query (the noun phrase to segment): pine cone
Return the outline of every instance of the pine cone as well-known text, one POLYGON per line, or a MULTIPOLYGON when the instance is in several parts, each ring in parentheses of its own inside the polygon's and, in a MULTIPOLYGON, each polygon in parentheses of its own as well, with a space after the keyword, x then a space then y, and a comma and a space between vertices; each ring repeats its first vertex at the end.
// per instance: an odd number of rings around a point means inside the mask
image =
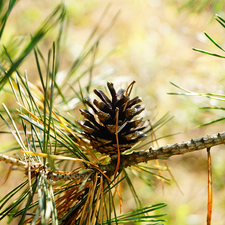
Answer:
POLYGON ((113 83, 107 82, 107 85, 111 95, 111 100, 100 90, 95 89, 94 92, 102 101, 95 100, 92 102, 89 98, 85 98, 85 102, 93 111, 80 110, 82 115, 87 119, 85 120, 78 121, 80 125, 84 131, 83 135, 89 140, 92 147, 99 152, 112 155, 113 154, 117 154, 118 150, 117 149, 116 132, 118 133, 119 147, 120 152, 124 152, 125 150, 129 149, 143 138, 147 136, 141 131, 149 124, 143 120, 143 118, 138 119, 134 120, 133 118, 140 113, 145 109, 143 105, 137 104, 142 101, 140 97, 136 97, 130 100, 130 93, 132 89, 135 82, 133 82, 128 86, 127 90, 120 89, 116 92, 114 88, 113 83))

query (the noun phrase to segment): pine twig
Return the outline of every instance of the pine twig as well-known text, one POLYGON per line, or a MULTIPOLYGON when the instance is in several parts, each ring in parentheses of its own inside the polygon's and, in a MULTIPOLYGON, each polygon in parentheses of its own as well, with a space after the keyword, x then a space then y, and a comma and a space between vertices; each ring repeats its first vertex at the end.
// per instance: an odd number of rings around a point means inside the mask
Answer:
MULTIPOLYGON (((221 132, 221 133, 210 135, 197 139, 192 139, 189 141, 184 142, 180 143, 176 143, 172 145, 168 145, 158 148, 154 148, 150 147, 150 148, 151 149, 147 150, 136 151, 126 155, 121 155, 120 164, 120 169, 128 167, 132 165, 141 163, 156 159, 163 159, 168 158, 174 155, 179 155, 184 154, 190 152, 201 150, 206 148, 210 148, 218 145, 225 144, 225 132, 221 132)), ((113 171, 115 171, 117 160, 117 155, 114 155, 110 158, 112 159, 111 164, 104 166, 100 166, 100 169, 109 173, 113 171)))
POLYGON ((63 181, 71 180, 75 180, 80 182, 84 180, 90 173, 89 171, 82 173, 81 174, 76 171, 67 172, 59 171, 52 171, 47 168, 44 164, 40 163, 33 163, 30 165, 27 163, 18 159, 11 157, 6 155, 0 154, 0 161, 3 161, 12 165, 12 166, 16 166, 24 168, 25 174, 28 174, 29 169, 31 172, 31 177, 37 176, 40 172, 44 174, 46 178, 50 181, 54 181, 65 180, 63 181))

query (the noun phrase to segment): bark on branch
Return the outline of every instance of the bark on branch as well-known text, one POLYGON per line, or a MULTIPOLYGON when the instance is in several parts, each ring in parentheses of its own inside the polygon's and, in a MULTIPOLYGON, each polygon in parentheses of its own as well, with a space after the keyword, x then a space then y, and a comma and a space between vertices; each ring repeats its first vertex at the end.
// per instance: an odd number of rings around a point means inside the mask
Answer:
MULTIPOLYGON (((151 147, 147 150, 136 151, 126 155, 121 155, 120 162, 120 169, 125 168, 138 163, 145 162, 156 159, 165 159, 175 155, 179 155, 207 148, 213 147, 218 145, 225 144, 225 132, 222 132, 217 134, 211 135, 197 139, 192 139, 189 141, 184 142, 180 143, 176 143, 172 145, 167 145, 156 149, 151 147)), ((100 169, 107 172, 109 174, 115 170, 117 162, 117 155, 113 155, 112 158, 111 164, 106 166, 100 166, 100 169)))

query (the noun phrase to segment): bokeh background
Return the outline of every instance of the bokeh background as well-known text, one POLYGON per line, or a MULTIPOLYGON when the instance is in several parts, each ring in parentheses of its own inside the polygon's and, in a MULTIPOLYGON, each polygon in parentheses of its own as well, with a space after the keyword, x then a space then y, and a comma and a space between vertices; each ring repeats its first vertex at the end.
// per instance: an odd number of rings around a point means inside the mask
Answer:
MULTIPOLYGON (((95 25, 99 23, 100 17, 109 3, 110 7, 105 17, 101 22, 97 33, 101 34, 110 24, 116 14, 121 11, 113 26, 101 40, 96 55, 96 60, 111 52, 105 60, 93 70, 94 77, 104 77, 97 81, 99 86, 105 87, 107 79, 113 81, 117 88, 124 87, 134 80, 136 81, 135 92, 141 96, 146 107, 145 115, 151 118, 154 114, 159 118, 169 112, 174 118, 166 124, 155 134, 159 137, 180 132, 180 134, 158 140, 159 146, 187 140, 223 131, 224 121, 201 128, 195 128, 199 125, 211 121, 224 115, 224 111, 208 111, 200 110, 198 106, 222 106, 223 103, 213 100, 196 97, 179 96, 166 94, 173 92, 182 92, 169 83, 172 82, 194 92, 202 93, 206 92, 224 94, 224 75, 225 68, 224 59, 209 56, 193 51, 193 47, 218 53, 222 53, 204 36, 204 31, 211 35, 217 42, 224 46, 224 29, 214 18, 216 12, 224 18, 225 16, 222 6, 218 7, 217 0, 198 9, 198 3, 181 8, 185 1, 141 0, 118 0, 110 1, 90 0, 74 1, 65 0, 68 23, 62 62, 60 69, 62 74, 68 69, 79 54, 95 25)), ((167 225, 200 225, 206 223, 207 205, 207 154, 204 150, 199 152, 190 153, 183 156, 174 156, 166 161, 175 179, 184 194, 181 193, 167 171, 161 173, 166 177, 171 179, 170 183, 166 183, 163 192, 160 180, 155 179, 153 187, 148 186, 138 178, 133 179, 134 185, 138 191, 138 195, 145 205, 149 205, 164 202, 168 203, 167 207, 157 213, 167 213, 165 217, 167 225)), ((41 0, 37 1, 21 0, 12 11, 1 43, 7 43, 15 39, 29 39, 29 35, 34 33, 39 26, 59 2, 55 0, 49 1, 41 0)), ((212 148, 213 186, 214 195, 212 224, 225 225, 225 175, 225 155, 223 146, 212 148)), ((1 190, 0 198, 12 188, 19 184, 24 175, 19 171, 13 171, 10 175, 10 179, 3 185, 3 181, 9 166, 1 162, 0 167, 1 190)), ((21 64, 20 71, 27 71, 29 80, 35 84, 39 82, 33 53, 21 64)), ((123 209, 124 213, 136 207, 129 190, 125 189, 123 193, 124 197, 123 209)), ((53 30, 39 44, 40 48, 46 55, 56 34, 53 30)), ((13 106, 14 102, 6 93, 0 93, 0 103, 4 102, 9 108, 13 106)), ((12 139, 11 135, 1 134, 1 143, 0 150, 4 149, 12 139)), ((0 224, 6 224, 4 219, 0 224)), ((159 163, 164 166, 164 162, 159 163)))

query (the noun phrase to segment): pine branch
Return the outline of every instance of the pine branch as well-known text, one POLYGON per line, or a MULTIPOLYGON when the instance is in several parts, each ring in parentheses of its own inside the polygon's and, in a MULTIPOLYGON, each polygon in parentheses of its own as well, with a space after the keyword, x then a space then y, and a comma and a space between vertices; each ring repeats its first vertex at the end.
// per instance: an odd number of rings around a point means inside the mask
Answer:
MULTIPOLYGON (((211 135, 197 139, 192 139, 188 141, 180 143, 176 143, 172 145, 168 145, 155 149, 151 147, 147 150, 136 151, 126 155, 121 155, 120 162, 120 170, 129 166, 156 159, 165 159, 175 155, 182 155, 191 152, 213 147, 218 145, 225 144, 225 131, 220 133, 211 135)), ((46 175, 48 179, 56 181, 57 180, 70 180, 85 179, 89 173, 89 172, 81 174, 73 173, 69 172, 62 175, 60 171, 47 171, 49 170, 40 163, 37 165, 34 164, 30 165, 31 169, 35 169, 38 167, 44 170, 46 175)), ((117 161, 117 155, 113 155, 111 158, 111 163, 107 165, 100 165, 99 169, 107 173, 107 177, 113 175, 116 169, 117 161)), ((0 154, 0 161, 5 161, 6 163, 10 163, 15 166, 23 166, 26 174, 29 166, 24 162, 14 158, 0 154)))
MULTIPOLYGON (((121 155, 120 162, 120 169, 128 167, 132 165, 141 163, 156 159, 165 159, 175 155, 179 155, 184 154, 190 152, 201 150, 206 148, 210 148, 218 145, 225 144, 225 132, 221 132, 221 133, 210 135, 197 139, 192 139, 189 141, 184 142, 180 143, 176 143, 172 145, 168 145, 155 149, 151 147, 147 150, 136 151, 126 155, 121 155)), ((117 160, 117 155, 113 155, 111 158, 112 160, 110 164, 105 166, 100 166, 100 170, 107 171, 107 174, 110 174, 114 172, 116 168, 117 160)))

